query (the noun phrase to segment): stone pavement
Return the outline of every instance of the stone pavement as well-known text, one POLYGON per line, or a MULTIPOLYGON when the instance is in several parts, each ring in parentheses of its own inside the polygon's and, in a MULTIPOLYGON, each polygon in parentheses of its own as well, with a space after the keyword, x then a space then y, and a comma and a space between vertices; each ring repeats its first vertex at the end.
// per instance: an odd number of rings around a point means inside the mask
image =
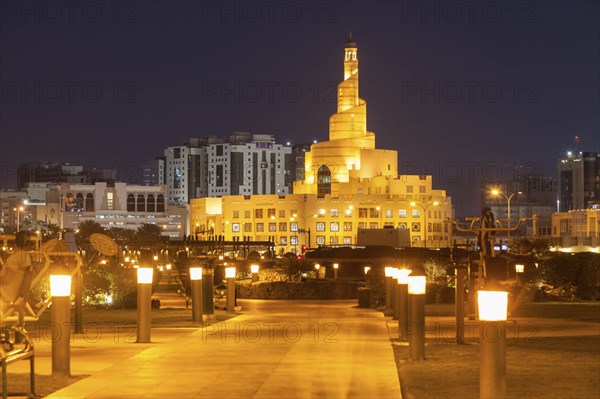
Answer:
MULTIPOLYGON (((92 375, 50 395, 53 398, 334 398, 401 398, 401 393, 396 366, 386 322, 381 312, 355 308, 356 301, 261 301, 245 300, 240 302, 244 314, 227 321, 200 329, 179 330, 170 335, 169 330, 153 331, 153 344, 123 343, 123 355, 107 354, 115 362, 107 366, 101 350, 94 351, 92 343, 84 343, 90 354, 83 353, 88 370, 92 375), (91 370, 91 364, 98 363, 103 369, 91 370), (140 351, 132 352, 137 346, 144 346, 140 351)), ((73 359, 72 374, 81 374, 83 370, 78 370, 78 360, 73 359)))

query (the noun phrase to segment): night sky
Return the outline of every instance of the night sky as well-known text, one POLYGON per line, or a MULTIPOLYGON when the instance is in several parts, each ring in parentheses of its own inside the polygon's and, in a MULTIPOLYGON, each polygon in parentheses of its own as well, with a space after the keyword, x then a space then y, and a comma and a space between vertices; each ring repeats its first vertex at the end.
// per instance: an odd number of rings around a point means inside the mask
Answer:
POLYGON ((527 166, 527 171, 555 176, 556 158, 569 150, 600 151, 600 33, 600 7, 597 1, 471 2, 359 2, 313 1, 256 2, 170 1, 80 2, 0 1, 1 144, 2 189, 14 186, 16 164, 27 161, 67 161, 118 169, 123 180, 139 180, 139 166, 162 154, 164 147, 182 144, 187 138, 244 131, 275 134, 279 142, 303 142, 327 139, 329 115, 335 112, 335 87, 342 78, 343 46, 351 29, 359 50, 361 95, 368 103, 368 129, 377 134, 377 147, 398 150, 401 172, 434 174, 434 186, 450 191, 458 214, 478 214, 479 181, 512 178, 515 161, 527 166), (578 149, 572 137, 580 135, 578 149))

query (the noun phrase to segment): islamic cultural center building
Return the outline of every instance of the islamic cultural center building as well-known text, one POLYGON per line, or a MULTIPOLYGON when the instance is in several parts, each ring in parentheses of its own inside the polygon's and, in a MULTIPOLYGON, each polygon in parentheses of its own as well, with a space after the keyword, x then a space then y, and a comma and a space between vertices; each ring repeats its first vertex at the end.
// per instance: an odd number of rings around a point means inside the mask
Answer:
POLYGON ((277 253, 290 252, 298 253, 302 246, 311 247, 331 245, 355 245, 359 229, 409 229, 412 246, 447 247, 452 240, 451 230, 445 220, 453 217, 451 199, 444 190, 432 189, 432 176, 416 175, 398 175, 398 151, 375 148, 375 133, 367 130, 367 106, 365 100, 359 97, 358 45, 350 37, 344 48, 344 75, 337 91, 337 111, 329 119, 329 140, 313 144, 305 156, 305 180, 294 182, 292 195, 239 195, 192 199, 190 203, 190 232, 199 239, 208 239, 215 234, 228 241, 249 239, 255 241, 273 241, 277 247, 277 253))

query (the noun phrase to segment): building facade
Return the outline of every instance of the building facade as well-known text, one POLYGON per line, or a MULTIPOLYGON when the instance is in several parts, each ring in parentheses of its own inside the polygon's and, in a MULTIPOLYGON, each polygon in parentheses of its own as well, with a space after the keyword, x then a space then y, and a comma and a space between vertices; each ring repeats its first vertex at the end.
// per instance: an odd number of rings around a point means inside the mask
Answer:
POLYGON ((588 209, 556 213, 552 215, 552 239, 556 245, 558 250, 564 252, 600 252, 600 206, 594 206, 588 209))
POLYGON ((358 229, 396 228, 409 230, 411 242, 415 245, 434 247, 446 246, 453 240, 446 220, 453 217, 451 200, 444 190, 433 189, 431 176, 398 175, 397 151, 377 149, 375 145, 375 134, 366 129, 366 102, 358 96, 358 59, 356 43, 349 39, 344 50, 344 77, 338 88, 338 101, 337 112, 331 116, 329 126, 329 140, 311 145, 310 150, 304 153, 304 179, 295 181, 293 194, 224 196, 220 198, 197 198, 190 202, 190 232, 205 240, 212 235, 223 236, 225 240, 241 240, 245 237, 255 240, 273 240, 278 247, 278 252, 297 252, 302 245, 310 247, 322 245, 356 245, 358 229))
POLYGON ((600 153, 594 152, 581 152, 577 154, 569 152, 567 156, 559 159, 557 165, 558 196, 557 200, 559 212, 565 212, 573 210, 588 209, 594 203, 600 202, 600 153))
POLYGON ((33 221, 37 220, 58 225, 63 229, 77 229, 79 223, 89 220, 97 222, 105 228, 115 227, 136 230, 144 223, 155 224, 161 227, 163 236, 173 239, 183 239, 187 228, 187 211, 185 207, 169 206, 166 202, 166 189, 165 185, 153 186, 131 185, 119 182, 112 185, 102 182, 92 184, 72 184, 30 183, 27 188, 23 199, 24 213, 28 219, 33 221))
POLYGON ((117 175, 116 170, 100 169, 94 167, 86 169, 84 166, 77 164, 53 162, 32 162, 19 165, 17 173, 19 190, 23 190, 29 183, 37 183, 41 182, 56 183, 72 183, 93 184, 96 182, 106 182, 112 184, 116 181, 117 175))

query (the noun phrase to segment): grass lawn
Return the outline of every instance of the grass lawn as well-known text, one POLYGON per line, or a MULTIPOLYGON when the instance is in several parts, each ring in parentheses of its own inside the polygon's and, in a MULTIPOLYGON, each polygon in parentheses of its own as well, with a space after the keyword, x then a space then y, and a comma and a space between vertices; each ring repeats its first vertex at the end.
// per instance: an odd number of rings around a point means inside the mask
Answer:
MULTIPOLYGON (((524 305, 515 311, 515 316, 561 319, 577 321, 590 321, 598 324, 597 334, 588 336, 566 336, 507 339, 507 394, 509 398, 600 398, 600 303, 582 303, 533 303, 524 305)), ((433 340, 426 343, 426 360, 421 362, 408 362, 408 347, 394 341, 394 347, 404 398, 479 398, 479 346, 476 342, 459 346, 433 340)), ((426 307, 428 315, 443 316, 452 315, 453 305, 434 305, 426 307)))

